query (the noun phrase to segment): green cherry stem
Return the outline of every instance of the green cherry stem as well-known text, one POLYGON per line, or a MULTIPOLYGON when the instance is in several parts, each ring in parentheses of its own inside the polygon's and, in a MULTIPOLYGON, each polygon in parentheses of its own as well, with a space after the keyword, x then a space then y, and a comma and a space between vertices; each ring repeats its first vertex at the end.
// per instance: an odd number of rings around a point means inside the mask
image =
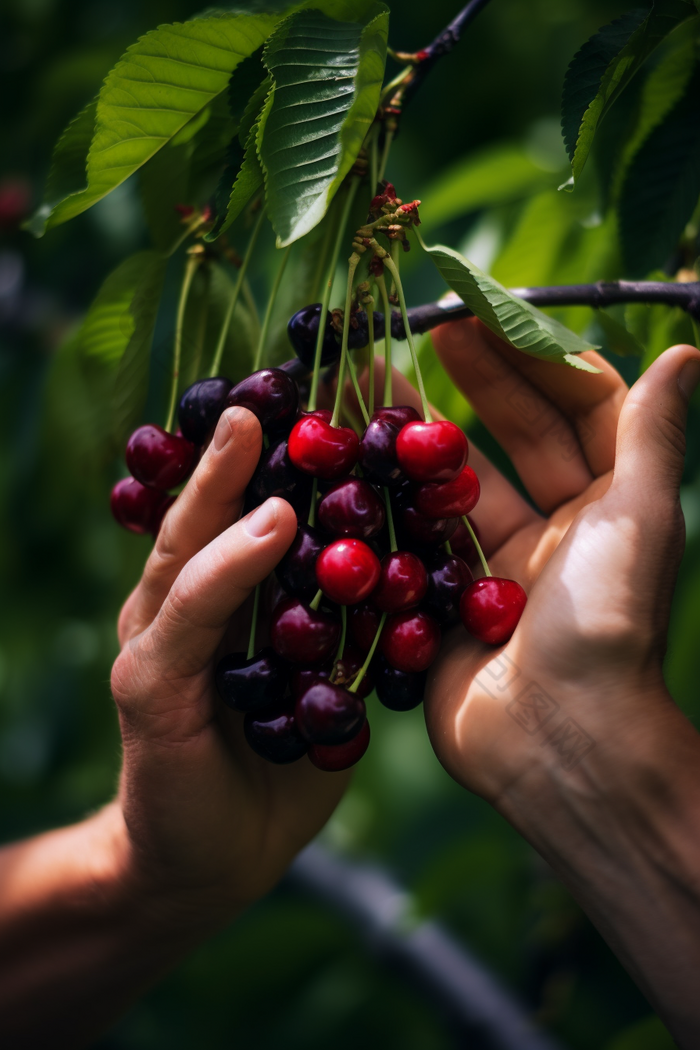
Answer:
POLYGON ((425 421, 432 422, 432 417, 425 390, 422 375, 408 318, 404 292, 398 268, 391 257, 385 256, 383 261, 391 273, 395 283, 405 330, 422 404, 425 421))
POLYGON ((368 391, 368 409, 370 417, 373 415, 375 408, 375 351, 374 328, 374 299, 372 293, 373 289, 370 288, 369 300, 366 304, 366 311, 368 326, 368 365, 369 371, 368 380, 369 384, 368 391))
POLYGON ((313 479, 309 513, 307 521, 308 526, 315 527, 317 498, 318 492, 318 478, 314 477, 313 479))
POLYGON ((260 213, 252 232, 246 250, 229 303, 220 334, 210 373, 211 378, 217 376, 220 369, 229 328, 236 304, 238 300, 265 214, 265 209, 261 208, 260 213))
POLYGON ((394 524, 390 493, 388 488, 384 486, 383 491, 384 491, 386 515, 390 541, 390 549, 392 553, 397 551, 398 549, 394 524))
POLYGON ((268 301, 261 329, 256 352, 253 364, 253 372, 257 371, 261 368, 264 350, 272 314, 286 266, 288 261, 292 246, 290 244, 285 251, 278 269, 268 301))
POLYGON ((347 690, 352 693, 356 693, 368 669, 375 652, 385 623, 387 618, 387 613, 383 613, 371 647, 368 653, 364 663, 358 672, 351 686, 347 690))
POLYGON ((379 288, 383 306, 385 321, 384 346, 385 367, 383 404, 387 407, 392 406, 392 347, 391 324, 391 309, 385 280, 383 274, 377 277, 377 284, 379 288))
POLYGON ((443 545, 445 550, 448 555, 452 555, 453 553, 451 545, 449 541, 445 541, 444 545, 443 545))
POLYGON ((248 647, 247 654, 247 659, 251 659, 254 655, 255 651, 255 646, 256 628, 258 616, 260 593, 261 585, 258 583, 255 588, 254 593, 254 598, 248 647))
POLYGON ((463 515, 461 519, 469 533, 478 555, 485 574, 486 576, 490 577, 492 575, 480 544, 470 523, 467 516, 463 515))
POLYGON ((385 134, 385 140, 379 172, 378 181, 379 183, 384 178, 392 143, 394 136, 394 130, 387 130, 385 134))
MULTIPOLYGON (((348 345, 350 321, 350 314, 352 302, 354 276, 361 257, 354 252, 349 259, 344 316, 340 362, 337 380, 337 387, 333 413, 330 426, 338 427, 348 356, 348 345)), ((323 310, 321 316, 324 316, 323 310)))
POLYGON ((379 126, 377 124, 377 131, 371 137, 369 146, 370 158, 370 167, 371 189, 372 197, 376 194, 378 184, 379 172, 378 139, 379 126))
POLYGON ((347 632, 347 607, 343 605, 340 607, 341 611, 341 635, 338 649, 334 659, 334 665, 343 657, 345 647, 347 632))
POLYGON ((370 417, 360 389, 355 366, 350 353, 348 351, 346 362, 353 386, 364 421, 365 427, 369 425, 370 417))
POLYGON ((184 320, 188 298, 194 275, 201 262, 201 251, 195 248, 187 257, 177 312, 170 396, 167 418, 165 429, 170 432, 174 422, 177 399, 181 361, 184 320))
POLYGON ((310 607, 313 611, 317 611, 323 596, 323 592, 320 588, 310 603, 310 607))

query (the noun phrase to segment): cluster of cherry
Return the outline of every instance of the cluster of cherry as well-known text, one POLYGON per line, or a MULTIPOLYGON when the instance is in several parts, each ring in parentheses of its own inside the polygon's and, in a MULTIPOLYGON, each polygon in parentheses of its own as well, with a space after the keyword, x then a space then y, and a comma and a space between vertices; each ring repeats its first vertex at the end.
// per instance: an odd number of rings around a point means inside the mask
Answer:
MULTIPOLYGON (((295 374, 304 374, 318 332, 320 306, 302 310, 290 321, 290 336, 299 356, 280 368, 263 368, 234 386, 225 378, 202 379, 187 390, 180 401, 178 435, 151 424, 138 428, 128 441, 126 458, 132 477, 118 483, 112 494, 112 509, 117 521, 136 532, 156 531, 173 498, 167 492, 186 478, 225 407, 240 405, 255 413, 268 440, 246 495, 246 511, 277 495, 290 501, 300 521, 295 540, 275 571, 279 588, 270 619, 270 645, 254 652, 256 605, 249 651, 225 655, 216 669, 216 686, 225 704, 245 714, 244 732, 251 747, 270 762, 288 763, 306 754, 319 769, 334 771, 350 767, 364 754, 370 738, 364 699, 374 687, 381 703, 394 710, 409 710, 422 701, 427 671, 439 652, 442 630, 461 620, 474 637, 497 646, 510 638, 525 605, 525 593, 517 583, 487 575, 474 581, 470 567, 478 555, 478 540, 467 516, 479 499, 479 481, 467 463, 468 443, 462 430, 447 420, 424 422, 412 406, 377 408, 363 434, 335 423, 329 410, 303 410, 295 374)), ((326 362, 339 352, 328 315, 326 362)))

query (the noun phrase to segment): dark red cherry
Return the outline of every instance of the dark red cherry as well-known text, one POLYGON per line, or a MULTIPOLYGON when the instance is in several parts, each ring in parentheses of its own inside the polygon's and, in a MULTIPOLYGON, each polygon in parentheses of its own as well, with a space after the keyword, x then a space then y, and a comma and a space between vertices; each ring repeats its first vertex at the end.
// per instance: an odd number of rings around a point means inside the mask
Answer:
POLYGON ((332 417, 332 412, 328 409, 316 409, 312 410, 304 411, 300 413, 300 419, 309 416, 320 419, 329 424, 330 424, 332 417))
POLYGON ((422 514, 411 504, 404 504, 400 508, 398 518, 398 530, 401 536, 415 544, 422 546, 432 546, 439 545, 449 540, 457 527, 459 519, 453 518, 431 519, 422 514))
POLYGON ((244 720, 244 734, 249 745, 260 756, 270 762, 277 764, 287 764, 296 761, 306 753, 308 748, 307 742, 302 738, 297 728, 293 704, 288 700, 281 700, 259 711, 247 713, 244 720))
POLYGON ((396 486, 405 479, 396 459, 396 441, 399 431, 397 427, 387 419, 373 418, 365 431, 359 447, 359 462, 366 477, 377 485, 396 486))
POLYGON ((318 521, 326 531, 338 536, 362 539, 368 539, 380 532, 385 522, 385 511, 384 504, 370 484, 362 479, 351 477, 338 482, 325 495, 318 506, 318 521))
POLYGON ((249 485, 246 500, 246 507, 257 506, 272 496, 278 496, 289 501, 299 516, 308 517, 312 486, 312 480, 293 466, 288 454, 287 439, 281 438, 262 453, 258 466, 249 485))
POLYGON ((409 672, 418 672, 426 670, 434 661, 440 648, 441 634, 439 626, 433 618, 421 611, 410 610, 395 614, 387 619, 379 641, 381 651, 391 665, 399 670, 409 672))
POLYGON ((350 472, 357 461, 359 452, 359 438, 351 428, 335 427, 314 415, 306 415, 296 423, 290 434, 288 446, 290 458, 294 466, 308 474, 326 480, 335 480, 350 472))
POLYGON ((457 623, 460 617, 459 608, 461 596, 474 578, 468 566, 459 556, 437 551, 428 564, 427 591, 422 603, 425 610, 443 627, 457 623))
POLYGON ((333 667, 332 663, 329 663, 322 667, 297 667, 292 669, 290 676, 290 690, 292 697, 296 700, 311 688, 311 686, 321 681, 329 679, 333 667))
POLYGON ((375 677, 377 695, 382 704, 391 710, 398 711, 406 711, 417 707, 423 700, 427 675, 425 671, 421 672, 407 672, 399 670, 389 664, 384 656, 380 655, 373 669, 375 677))
POLYGON ((379 419, 384 419, 390 422, 400 430, 409 423, 416 422, 422 422, 422 418, 418 411, 411 406, 405 405, 398 406, 383 406, 376 409, 372 416, 372 420, 379 419))
POLYGON ((297 356, 284 362, 277 366, 283 371, 292 377, 296 381, 298 385, 307 377, 310 370, 304 364, 297 356))
POLYGON ((381 611, 391 613, 402 611, 418 605, 426 593, 428 582, 426 570, 420 558, 415 554, 405 551, 398 551, 387 554, 381 561, 381 573, 379 582, 372 596, 372 600, 381 611))
MULTIPOLYGON (((472 566, 478 564, 479 560, 478 553, 468 529, 461 519, 456 529, 449 541, 453 552, 463 559, 468 565, 472 566)), ((479 529, 470 517, 469 521, 478 541, 481 538, 479 529)))
POLYGON ((345 744, 333 745, 310 744, 308 751, 308 756, 313 765, 324 772, 336 772, 345 770, 357 764, 367 751, 370 740, 370 730, 369 723, 366 719, 363 726, 357 735, 345 744))
POLYGON ((462 430, 449 420, 431 422, 412 422, 402 428, 397 439, 396 449, 399 465, 407 477, 416 482, 447 482, 457 476, 466 464, 468 455, 468 441, 462 430))
POLYGON ((329 615, 321 610, 315 611, 295 598, 289 598, 279 603, 272 612, 270 628, 270 634, 273 648, 278 655, 294 664, 322 664, 336 652, 340 635, 340 624, 329 615))
POLYGON ((472 510, 478 501, 480 493, 480 485, 476 474, 469 466, 465 466, 458 476, 450 481, 438 484, 428 483, 416 487, 414 494, 415 507, 428 518, 440 519, 465 515, 472 510))
POLYGON ((363 699, 342 686, 333 684, 328 681, 321 681, 314 685, 296 701, 295 716, 300 733, 309 743, 324 744, 340 744, 349 741, 359 733, 366 718, 366 707, 363 699))
MULTIPOLYGON (((290 687, 292 695, 297 698, 304 694, 310 687, 320 681, 329 679, 332 673, 335 684, 346 686, 351 684, 364 662, 364 656, 357 650, 346 644, 342 658, 333 664, 329 664, 321 668, 296 668, 292 671, 290 679, 290 687)), ((373 691, 373 678, 369 674, 365 674, 358 688, 357 693, 360 697, 365 698, 373 691)))
POLYGON ((239 406, 247 408, 257 416, 264 430, 273 432, 291 428, 296 419, 299 405, 299 392, 296 382, 285 372, 277 368, 265 368, 254 373, 234 386, 228 395, 226 403, 228 407, 239 406))
POLYGON ((166 493, 143 485, 133 478, 125 478, 118 482, 112 490, 110 501, 111 512, 118 523, 123 527, 137 534, 151 533, 157 535, 164 515, 176 498, 166 493))
POLYGON ((380 576, 380 563, 376 555, 366 543, 356 539, 342 539, 330 544, 319 556, 316 563, 316 575, 319 586, 330 600, 341 605, 355 604, 368 598, 376 586, 380 576))
MULTIPOLYGON (((314 365, 315 352, 322 304, 318 303, 304 307, 293 315, 288 324, 287 330, 290 341, 298 357, 310 371, 314 365)), ((321 365, 325 366, 334 362, 339 356, 341 347, 331 323, 331 314, 327 311, 321 358, 321 365)))
POLYGON ((223 657, 218 663, 215 674, 215 681, 218 693, 224 703, 235 710, 246 712, 257 710, 283 697, 286 686, 288 674, 287 667, 274 652, 271 647, 267 647, 249 659, 245 652, 234 652, 223 657))
POLYGON ((132 433, 126 446, 126 464, 132 476, 145 485, 165 491, 178 485, 188 476, 195 463, 196 446, 181 436, 171 434, 156 424, 145 424, 132 433))
POLYGON ((214 377, 197 381, 184 392, 178 405, 178 423, 183 436, 188 440, 199 446, 205 444, 220 417, 233 383, 225 377, 214 377))
POLYGON ((275 570, 278 579, 287 593, 308 602, 314 597, 318 589, 315 570, 317 558, 326 545, 318 530, 307 524, 300 524, 295 539, 275 570))
POLYGON ((350 632, 355 643, 362 653, 366 653, 370 650, 379 626, 381 615, 372 601, 367 601, 353 606, 348 611, 350 632))
POLYGON ((519 621, 527 601, 527 597, 523 589, 516 581, 491 576, 476 580, 464 591, 460 603, 460 614, 465 627, 476 639, 491 645, 502 645, 510 639, 519 621))

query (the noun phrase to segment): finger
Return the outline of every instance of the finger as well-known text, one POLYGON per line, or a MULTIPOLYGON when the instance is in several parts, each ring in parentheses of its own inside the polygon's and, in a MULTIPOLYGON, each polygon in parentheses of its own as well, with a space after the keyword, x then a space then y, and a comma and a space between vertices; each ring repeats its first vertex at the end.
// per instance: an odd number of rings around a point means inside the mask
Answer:
POLYGON ((262 447, 262 431, 257 418, 245 408, 235 407, 226 410, 219 419, 213 438, 189 481, 165 518, 139 584, 124 608, 120 621, 119 633, 121 642, 140 633, 154 618, 177 576, 190 559, 237 519, 242 508, 245 491, 258 462, 262 447))

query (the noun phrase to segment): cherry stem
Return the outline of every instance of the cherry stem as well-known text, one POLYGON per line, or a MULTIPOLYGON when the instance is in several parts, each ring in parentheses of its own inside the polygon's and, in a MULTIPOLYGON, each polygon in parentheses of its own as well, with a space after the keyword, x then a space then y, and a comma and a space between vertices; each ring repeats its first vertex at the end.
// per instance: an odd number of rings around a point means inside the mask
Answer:
POLYGON ((351 686, 347 690, 352 693, 356 693, 367 671, 375 652, 385 623, 387 618, 387 613, 383 613, 374 639, 370 649, 367 655, 364 663, 358 672, 351 686))
POLYGON ((255 588, 252 615, 247 654, 247 659, 251 659, 254 655, 255 651, 255 646, 256 628, 258 616, 260 593, 261 586, 259 582, 255 588))
MULTIPOLYGON (((384 382, 384 395, 383 402, 385 407, 391 407, 393 394, 392 389, 392 345, 391 324, 385 324, 384 343, 385 371, 384 382)), ((382 300, 385 318, 387 317, 391 318, 391 311, 386 284, 383 274, 377 277, 377 282, 382 300)))
POLYGON ((199 376, 199 372, 204 351, 209 310, 209 305, 211 285, 211 272, 209 266, 202 266, 202 273, 205 283, 202 301, 201 315, 199 319, 196 336, 195 353, 191 367, 190 374, 193 380, 199 376))
POLYGON ((340 607, 341 609, 341 634, 339 646, 334 661, 334 665, 341 659, 344 653, 347 631, 347 609, 344 605, 340 607))
POLYGON ((369 384, 368 389, 368 409, 370 417, 373 415, 375 408, 375 351, 374 328, 374 300, 372 294, 372 289, 370 288, 369 300, 366 304, 366 310, 368 325, 368 365, 369 371, 368 380, 369 384))
POLYGON ((448 555, 452 555, 453 553, 452 548, 450 542, 446 540, 443 546, 444 546, 445 549, 448 555))
POLYGON ((392 258, 387 256, 383 260, 391 272, 395 283, 407 339, 421 399, 425 421, 432 422, 432 416, 426 394, 413 338, 408 321, 405 297, 398 268, 392 258))
POLYGON ((359 177, 354 177, 349 183, 334 244, 321 306, 317 338, 315 350, 314 365, 308 404, 308 411, 316 410, 323 344, 326 330, 325 321, 328 310, 338 260, 352 204, 360 181, 359 177))
POLYGON ((383 490, 384 492, 386 513, 390 542, 390 549, 392 553, 398 551, 398 549, 393 518, 393 514, 389 489, 385 486, 383 490))
POLYGON ((338 428, 348 354, 348 342, 354 277, 360 258, 354 251, 349 260, 346 294, 341 350, 340 364, 338 373, 336 395, 333 413, 330 425, 338 428))
POLYGON ((322 599, 323 593, 321 589, 319 589, 314 597, 311 602, 309 607, 314 611, 317 611, 319 606, 322 599))
POLYGON ((370 143, 370 167, 371 187, 372 197, 376 194, 378 184, 379 176, 378 137, 379 129, 378 123, 376 130, 371 136, 370 143))
POLYGON ((370 417, 359 386, 356 369, 350 353, 348 351, 346 361, 359 406, 364 420, 365 426, 369 425, 370 417))
POLYGON ((471 525, 467 516, 463 514, 462 519, 470 535, 480 560, 482 566, 486 576, 490 577, 492 575, 480 544, 471 525))
POLYGON ((310 506, 307 522, 308 526, 315 527, 317 497, 318 491, 318 478, 314 477, 312 486, 310 506))
POLYGON ((201 215, 199 215, 188 224, 186 229, 167 252, 167 258, 171 258, 177 251, 187 238, 199 228, 203 223, 201 215))
POLYGON ((256 242, 261 228, 265 213, 265 209, 261 208, 259 216, 251 234, 246 250, 229 303, 220 334, 210 373, 211 378, 217 376, 220 369, 229 328, 236 304, 240 294, 256 242))
POLYGON ((381 182, 385 175, 385 172, 395 132, 391 129, 387 129, 385 133, 385 139, 381 162, 378 177, 378 182, 381 182))
POLYGON ((177 312, 170 396, 167 418, 165 429, 170 432, 174 422, 179 381, 184 321, 187 302, 194 275, 201 262, 201 253, 195 248, 192 253, 188 255, 183 278, 177 312))
POLYGON ((258 344, 253 364, 253 372, 257 371, 261 368, 263 355, 273 309, 275 304, 292 246, 290 245, 285 251, 278 269, 268 301, 259 338, 258 344))

